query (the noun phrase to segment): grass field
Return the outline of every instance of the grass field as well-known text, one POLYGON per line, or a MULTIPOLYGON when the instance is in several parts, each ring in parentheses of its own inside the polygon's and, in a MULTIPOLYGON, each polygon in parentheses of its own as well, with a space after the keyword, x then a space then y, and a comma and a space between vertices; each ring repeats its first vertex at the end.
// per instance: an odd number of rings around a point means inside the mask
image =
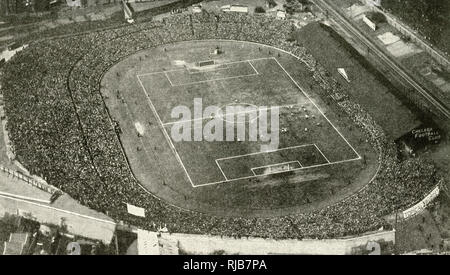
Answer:
MULTIPOLYGON (((376 156, 365 140, 362 132, 351 124, 348 119, 329 110, 324 102, 315 94, 309 94, 307 90, 315 85, 306 68, 291 55, 266 46, 248 43, 227 41, 196 41, 167 45, 137 53, 114 66, 105 76, 102 82, 102 91, 111 113, 122 128, 121 139, 133 171, 143 186, 156 195, 181 207, 227 215, 270 215, 314 208, 329 204, 352 193, 368 182, 377 168, 376 156), (214 106, 220 111, 231 105, 256 106, 257 113, 253 118, 249 112, 243 113, 243 124, 237 123, 241 113, 233 113, 231 122, 227 117, 206 116, 186 119, 174 116, 173 109, 179 105, 194 112, 194 101, 200 99, 203 107, 214 106), (179 126, 180 122, 190 127, 190 136, 194 137, 197 128, 205 129, 212 120, 222 122, 217 125, 232 129, 233 141, 178 141, 173 138, 174 126, 179 126), (279 109, 279 143, 274 148, 261 132, 256 141, 249 141, 250 120, 263 121, 261 110, 273 111, 273 107, 279 109), (214 59, 214 63, 200 68, 197 62, 214 59), (219 55, 210 54, 219 44, 224 53, 219 55), (238 133, 239 127, 243 127, 244 135, 238 133)), ((224 139, 229 137, 227 130, 223 130, 222 135, 224 139)), ((274 122, 268 117, 269 131, 274 122)))
MULTIPOLYGON (((331 165, 335 162, 359 160, 359 155, 334 126, 308 98, 290 77, 275 57, 234 62, 218 63, 222 66, 209 66, 213 69, 193 73, 188 69, 180 69, 142 74, 137 77, 148 100, 149 107, 153 110, 168 138, 168 143, 174 146, 174 153, 180 157, 180 165, 186 170, 186 174, 193 187, 220 183, 259 176, 251 170, 257 167, 269 167, 282 163, 298 161, 298 166, 288 170, 298 170, 319 165, 331 165), (238 141, 235 128, 233 141, 190 141, 176 142, 171 139, 170 134, 173 127, 179 124, 171 118, 171 112, 176 106, 183 105, 194 111, 194 99, 201 99, 204 106, 225 106, 236 103, 267 108, 280 107, 280 129, 285 129, 285 133, 281 134, 278 148, 271 148, 271 152, 260 152, 260 141, 238 141), (328 146, 328 140, 331 136, 336 141, 332 147, 328 146), (199 156, 198 151, 204 152, 199 156), (327 152, 327 158, 323 152, 327 152)), ((231 121, 223 120, 223 128, 229 126, 237 128, 236 117, 231 121)), ((196 121, 192 120, 188 122, 193 133, 196 121)), ((208 119, 203 117, 201 125, 203 130, 208 119)))
POLYGON ((311 52, 317 59, 339 82, 355 102, 359 103, 375 120, 385 130, 387 134, 395 139, 400 137, 407 132, 420 124, 417 114, 413 113, 400 99, 395 96, 395 88, 378 74, 374 74, 373 69, 367 62, 361 62, 361 58, 355 55, 353 51, 348 51, 348 45, 344 44, 342 40, 338 39, 327 29, 318 24, 310 24, 297 33, 299 42, 311 51, 311 52), (337 70, 339 67, 344 68, 349 76, 350 84, 340 76, 337 70), (308 40, 303 38, 308 36, 308 40))

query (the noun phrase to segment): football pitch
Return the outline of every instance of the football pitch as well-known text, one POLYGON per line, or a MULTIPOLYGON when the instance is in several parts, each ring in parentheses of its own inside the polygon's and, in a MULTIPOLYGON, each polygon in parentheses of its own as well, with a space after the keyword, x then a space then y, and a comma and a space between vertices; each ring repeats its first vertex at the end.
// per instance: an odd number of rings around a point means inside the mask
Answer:
POLYGON ((296 57, 279 49, 251 42, 220 40, 202 40, 167 44, 137 52, 116 63, 105 73, 101 85, 101 92, 113 122, 129 167, 143 190, 182 208, 221 215, 275 215, 308 210, 328 205, 359 190, 370 181, 378 167, 377 156, 362 130, 354 125, 349 117, 341 112, 335 102, 323 95, 323 87, 314 80, 312 72, 296 57), (220 54, 213 53, 218 46, 221 50, 220 54))
MULTIPOLYGON (((255 178, 262 178, 277 174, 287 173, 291 174, 306 169, 317 168, 361 160, 361 155, 305 91, 300 83, 295 81, 275 56, 242 60, 225 60, 212 58, 206 66, 199 66, 202 60, 189 61, 171 60, 174 68, 159 71, 143 72, 135 75, 146 101, 141 104, 146 104, 156 119, 160 129, 167 142, 158 146, 167 146, 176 158, 192 187, 199 187, 255 178), (264 141, 247 141, 248 129, 244 138, 240 140, 237 136, 231 141, 175 141, 172 136, 174 129, 181 122, 173 117, 172 110, 178 106, 183 106, 191 110, 195 109, 194 102, 200 98, 203 106, 216 106, 221 109, 230 105, 249 106, 256 106, 257 110, 278 108, 279 112, 279 143, 277 147, 263 150, 264 141)), ((192 132, 198 127, 203 127, 215 117, 201 117, 181 121, 191 126, 192 132)), ((236 131, 240 126, 235 118, 231 121, 223 119, 224 129, 230 122, 236 131)), ((249 122, 251 116, 246 112, 244 121, 249 122)))

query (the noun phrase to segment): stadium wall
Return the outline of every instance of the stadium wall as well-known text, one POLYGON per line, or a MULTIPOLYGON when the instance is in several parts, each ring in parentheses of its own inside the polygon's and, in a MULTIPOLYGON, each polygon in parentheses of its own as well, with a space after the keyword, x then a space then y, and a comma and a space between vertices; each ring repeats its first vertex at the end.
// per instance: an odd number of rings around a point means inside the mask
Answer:
POLYGON ((160 14, 167 13, 174 9, 184 8, 201 2, 204 0, 176 0, 173 2, 145 10, 141 11, 135 11, 135 16, 138 17, 143 17, 154 16, 160 14))
POLYGON ((385 218, 388 222, 394 226, 399 221, 405 221, 410 219, 421 213, 438 197, 441 192, 441 188, 443 184, 442 179, 422 200, 408 207, 408 208, 392 214, 385 216, 385 218))
POLYGON ((210 236, 190 234, 166 233, 161 233, 160 239, 165 243, 176 243, 180 251, 187 254, 197 254, 204 255, 217 253, 221 250, 225 254, 247 254, 251 255, 258 254, 303 254, 326 255, 332 254, 337 255, 345 255, 354 254, 357 249, 362 247, 367 250, 367 255, 374 246, 370 246, 371 242, 380 243, 390 243, 395 244, 395 230, 391 231, 379 231, 359 236, 337 239, 325 239, 321 240, 315 239, 293 240, 280 240, 256 238, 235 238, 215 236, 210 236))

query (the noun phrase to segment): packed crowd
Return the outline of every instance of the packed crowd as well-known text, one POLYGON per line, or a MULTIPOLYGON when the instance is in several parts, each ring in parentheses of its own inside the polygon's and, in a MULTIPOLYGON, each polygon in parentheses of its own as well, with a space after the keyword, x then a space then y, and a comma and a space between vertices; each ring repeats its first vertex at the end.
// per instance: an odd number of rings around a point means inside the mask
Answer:
POLYGON ((241 237, 248 236, 272 238, 331 238, 374 230, 387 225, 382 216, 402 209, 419 200, 437 184, 434 166, 419 159, 398 163, 394 147, 374 120, 357 103, 353 102, 306 49, 297 45, 289 39, 293 27, 288 22, 261 16, 252 16, 237 14, 204 14, 187 15, 183 14, 170 17, 161 22, 149 22, 59 39, 50 39, 33 44, 6 64, 2 78, 2 91, 5 98, 8 121, 7 127, 18 159, 34 174, 41 176, 85 205, 103 212, 120 221, 149 229, 164 227, 173 232, 200 233, 241 237), (100 81, 104 73, 114 64, 137 51, 163 44, 194 39, 227 39, 253 41, 273 46, 292 53, 311 71, 315 80, 323 89, 323 95, 332 99, 367 134, 367 138, 378 152, 380 167, 377 177, 359 192, 331 206, 311 212, 280 217, 258 218, 219 217, 180 209, 164 202, 143 190, 131 172, 111 119, 100 92, 100 81), (136 217, 127 213, 125 202, 147 209, 145 218, 136 217))

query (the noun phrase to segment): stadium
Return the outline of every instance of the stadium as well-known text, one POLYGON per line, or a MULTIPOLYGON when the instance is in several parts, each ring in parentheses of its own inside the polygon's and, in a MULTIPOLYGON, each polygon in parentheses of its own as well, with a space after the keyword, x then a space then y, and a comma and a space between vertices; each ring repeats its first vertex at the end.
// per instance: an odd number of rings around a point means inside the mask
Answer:
MULTIPOLYGON (((354 101, 308 50, 291 39, 292 27, 287 21, 244 14, 204 13, 172 15, 161 22, 145 22, 76 35, 40 40, 17 54, 5 67, 2 82, 8 129, 16 158, 33 174, 38 175, 88 207, 103 212, 118 221, 150 230, 165 228, 170 232, 273 238, 336 238, 391 227, 384 217, 408 207, 421 200, 438 184, 433 164, 420 159, 398 162, 394 141, 384 130, 358 103, 354 101), (280 149, 261 151, 259 142, 175 142, 169 133, 174 123, 170 110, 180 105, 192 108, 196 98, 202 98, 204 105, 226 106, 233 105, 280 107, 280 149), (143 217, 128 213, 127 204, 146 209, 143 217)), ((200 122, 201 127, 208 123, 206 119, 200 122)))

